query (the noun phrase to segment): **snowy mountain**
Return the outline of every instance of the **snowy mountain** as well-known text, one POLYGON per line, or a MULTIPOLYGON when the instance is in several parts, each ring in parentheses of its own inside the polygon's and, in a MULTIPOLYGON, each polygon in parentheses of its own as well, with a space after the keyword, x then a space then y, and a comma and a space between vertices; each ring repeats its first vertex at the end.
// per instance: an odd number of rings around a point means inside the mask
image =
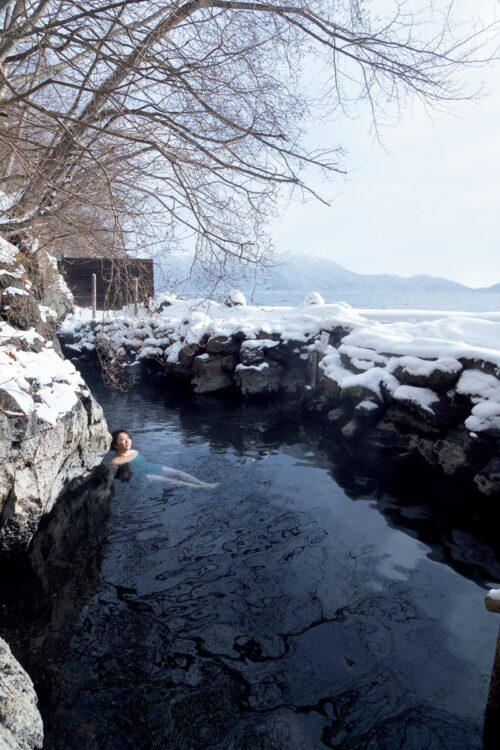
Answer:
POLYGON ((482 287, 477 289, 476 291, 481 292, 490 293, 488 292, 495 293, 500 293, 500 283, 497 283, 493 285, 488 287, 482 287))
POLYGON ((269 273, 269 279, 271 288, 276 290, 307 291, 314 289, 320 292, 368 291, 372 292, 393 291, 417 291, 422 292, 443 291, 447 292, 456 291, 468 291, 469 287, 447 279, 426 275, 418 275, 407 278, 390 274, 360 274, 349 270, 337 263, 328 259, 303 255, 290 255, 282 258, 280 264, 269 273))
MULTIPOLYGON (((472 288, 444 278, 427 275, 417 275, 407 278, 391 274, 362 274, 351 271, 329 259, 301 254, 278 255, 270 269, 259 271, 257 288, 272 292, 308 293, 313 290, 323 293, 360 292, 467 292, 472 288)), ((155 285, 157 289, 164 288, 166 279, 179 286, 184 293, 205 289, 210 285, 202 270, 197 270, 188 280, 191 263, 191 256, 185 252, 162 256, 157 255, 155 259, 155 285), (204 277, 207 283, 203 284, 204 277)), ((228 281, 228 285, 237 286, 245 292, 255 288, 255 277, 249 277, 247 272, 246 277, 233 272, 233 279, 228 281)), ((492 286, 488 291, 500 291, 500 283, 497 290, 492 286)))

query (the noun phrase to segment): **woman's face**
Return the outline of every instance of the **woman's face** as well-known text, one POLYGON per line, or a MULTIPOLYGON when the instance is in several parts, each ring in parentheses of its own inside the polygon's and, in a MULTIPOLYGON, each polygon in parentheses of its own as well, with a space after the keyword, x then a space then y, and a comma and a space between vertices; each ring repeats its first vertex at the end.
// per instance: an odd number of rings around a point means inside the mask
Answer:
POLYGON ((130 450, 132 443, 131 437, 125 432, 120 432, 117 437, 115 442, 117 450, 117 452, 122 453, 126 452, 126 451, 130 450))

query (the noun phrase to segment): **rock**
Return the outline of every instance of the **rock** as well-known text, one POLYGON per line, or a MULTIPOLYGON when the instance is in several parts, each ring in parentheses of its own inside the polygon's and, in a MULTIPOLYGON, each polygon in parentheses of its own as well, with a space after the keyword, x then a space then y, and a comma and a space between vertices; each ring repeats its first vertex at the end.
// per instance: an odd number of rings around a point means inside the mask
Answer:
POLYGON ((349 418, 349 414, 344 407, 338 407, 328 412, 327 416, 327 420, 330 425, 337 427, 341 424, 344 424, 349 418))
POLYGON ((17 418, 0 413, 0 454, 5 458, 0 468, 0 552, 12 552, 26 549, 43 516, 51 510, 62 491, 75 481, 80 482, 84 480, 92 468, 101 462, 103 454, 107 451, 110 438, 101 408, 89 394, 80 398, 71 410, 53 426, 33 414, 17 418))
POLYGON ((267 351, 272 349, 278 346, 279 342, 269 339, 248 339, 250 340, 243 341, 240 348, 240 360, 244 365, 248 365, 258 363, 264 361, 267 351))
POLYGON ((465 467, 467 463, 467 456, 465 452, 463 444, 449 439, 437 440, 434 446, 434 454, 436 459, 436 463, 439 465, 446 475, 452 476, 465 467))
POLYGON ((306 362, 309 355, 303 344, 296 344, 292 345, 291 342, 284 343, 279 341, 279 345, 272 348, 266 348, 265 355, 266 360, 277 362, 286 366, 287 363, 294 362, 298 360, 306 362))
POLYGON ((206 351, 209 353, 233 353, 237 352, 239 348, 239 344, 234 338, 221 335, 212 335, 208 340, 206 346, 206 351))
POLYGON ((258 365, 252 365, 246 366, 241 364, 237 366, 234 377, 235 381, 241 390, 242 394, 247 396, 264 395, 278 392, 280 390, 283 368, 276 363, 268 362, 263 362, 258 365))
POLYGON ((351 333, 351 329, 344 326, 336 326, 329 332, 329 344, 337 348, 341 345, 342 341, 345 337, 351 333))
POLYGON ((335 405, 340 399, 341 391, 339 384, 331 378, 323 375, 323 371, 319 367, 320 379, 320 386, 326 400, 327 401, 335 405))
POLYGON ((234 386, 232 375, 227 370, 224 366, 224 362, 226 359, 219 355, 210 355, 206 353, 195 357, 193 364, 193 372, 194 376, 192 382, 196 393, 206 393, 224 390, 234 386))
POLYGON ((418 434, 427 434, 438 435, 455 424, 462 413, 462 408, 456 400, 447 396, 434 394, 428 389, 409 386, 400 386, 393 395, 394 400, 389 405, 386 416, 397 425, 408 430, 414 431, 418 434))
POLYGON ((438 393, 444 393, 454 386, 459 378, 463 368, 462 364, 456 359, 448 357, 431 361, 412 356, 392 357, 386 368, 404 385, 428 388, 438 393))
POLYGON ((347 439, 352 439, 356 437, 361 433, 365 431, 362 425, 355 419, 351 419, 341 428, 341 432, 343 436, 347 439))
POLYGON ((493 376, 498 378, 500 374, 499 367, 495 364, 491 362, 485 360, 481 360, 463 357, 460 357, 458 361, 462 364, 464 370, 474 369, 493 376))
POLYGON ((377 394, 372 389, 360 384, 341 388, 340 397, 342 401, 347 401, 352 404, 358 404, 366 401, 375 402, 380 408, 382 403, 377 394))
POLYGON ((43 742, 43 727, 42 720, 37 708, 37 697, 32 683, 28 675, 14 657, 5 641, 0 638, 0 747, 4 750, 33 750, 42 748, 43 742))
POLYGON ((50 308, 56 313, 56 320, 60 322, 73 308, 73 297, 63 278, 59 273, 56 259, 41 249, 31 254, 29 267, 30 271, 30 278, 33 284, 33 289, 41 304, 50 308))
POLYGON ((365 427, 375 425, 379 420, 384 412, 384 407, 382 403, 371 396, 370 397, 361 401, 355 406, 354 412, 357 421, 365 427))
POLYGON ((481 493, 487 496, 490 496, 500 494, 500 458, 493 458, 484 468, 475 475, 474 482, 481 493))
MULTIPOLYGON (((296 359, 284 366, 281 381, 281 389, 287 394, 295 396, 300 396, 303 394, 305 386, 309 383, 309 375, 306 360, 296 359)), ((270 350, 271 352, 275 350, 270 350)))
POLYGON ((198 352, 198 346, 194 344, 195 345, 184 345, 180 350, 178 356, 178 364, 175 365, 174 368, 176 370, 186 371, 190 369, 193 363, 194 358, 198 352))
POLYGON ((386 457, 392 460, 403 460, 410 456, 413 447, 411 434, 402 432, 386 414, 379 422, 374 429, 369 432, 367 436, 367 447, 381 457, 386 457))

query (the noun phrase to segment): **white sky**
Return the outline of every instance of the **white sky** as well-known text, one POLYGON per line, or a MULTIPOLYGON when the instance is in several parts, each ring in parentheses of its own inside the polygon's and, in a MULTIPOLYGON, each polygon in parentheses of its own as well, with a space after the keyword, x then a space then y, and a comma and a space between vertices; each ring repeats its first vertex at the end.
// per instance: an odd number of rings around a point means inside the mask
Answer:
MULTIPOLYGON (((324 198, 333 199, 329 208, 315 201, 290 204, 270 229, 278 251, 294 251, 329 258, 359 273, 395 273, 405 276, 422 273, 446 277, 473 286, 487 286, 500 281, 500 66, 492 67, 467 71, 466 76, 477 88, 484 82, 487 94, 478 102, 464 102, 453 105, 448 113, 434 112, 431 120, 421 107, 404 113, 400 125, 382 129, 383 148, 370 133, 368 112, 357 120, 344 120, 313 130, 312 137, 318 142, 325 141, 328 130, 334 127, 335 138, 349 153, 344 165, 349 171, 348 179, 329 183, 314 183, 324 198)), ((500 16, 500 0, 461 0, 455 4, 468 21, 467 6, 489 19, 500 16)))

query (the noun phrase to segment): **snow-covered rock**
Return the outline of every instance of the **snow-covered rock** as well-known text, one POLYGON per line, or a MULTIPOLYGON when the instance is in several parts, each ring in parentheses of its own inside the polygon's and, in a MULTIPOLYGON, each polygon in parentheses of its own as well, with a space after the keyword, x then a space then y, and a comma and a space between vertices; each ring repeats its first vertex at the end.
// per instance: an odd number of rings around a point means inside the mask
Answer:
POLYGON ((305 296, 303 305, 324 305, 325 301, 321 294, 317 292, 312 292, 305 296))
POLYGON ((247 302, 245 295, 241 291, 237 289, 231 289, 228 293, 225 300, 225 305, 229 307, 240 306, 246 306, 247 302))
MULTIPOLYGON (((61 302, 55 317, 66 309, 62 301, 65 297, 56 268, 51 260, 38 258, 39 251, 34 251, 30 257, 2 239, 0 243, 0 285, 5 278, 28 294, 14 296, 21 301, 16 309, 11 305, 0 306, 0 457, 0 552, 19 551, 26 548, 42 517, 51 510, 59 495, 72 481, 82 481, 107 450, 109 437, 101 408, 93 399, 82 378, 72 363, 59 355, 59 345, 53 335, 55 322, 42 319, 39 302, 43 289, 47 292, 46 301, 61 302)), ((41 306, 46 314, 47 306, 41 306)))

